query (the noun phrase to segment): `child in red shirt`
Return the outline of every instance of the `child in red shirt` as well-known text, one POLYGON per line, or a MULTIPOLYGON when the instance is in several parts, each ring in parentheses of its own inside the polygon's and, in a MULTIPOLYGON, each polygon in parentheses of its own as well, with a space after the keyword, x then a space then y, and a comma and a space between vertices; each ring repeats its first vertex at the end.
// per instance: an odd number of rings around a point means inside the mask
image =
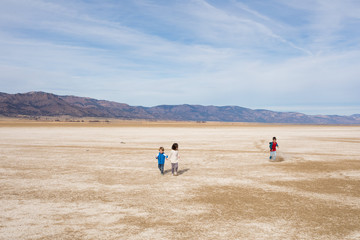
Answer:
POLYGON ((276 147, 279 147, 278 143, 277 145, 276 137, 273 137, 273 142, 271 142, 269 143, 270 151, 270 160, 275 161, 276 159, 276 147))

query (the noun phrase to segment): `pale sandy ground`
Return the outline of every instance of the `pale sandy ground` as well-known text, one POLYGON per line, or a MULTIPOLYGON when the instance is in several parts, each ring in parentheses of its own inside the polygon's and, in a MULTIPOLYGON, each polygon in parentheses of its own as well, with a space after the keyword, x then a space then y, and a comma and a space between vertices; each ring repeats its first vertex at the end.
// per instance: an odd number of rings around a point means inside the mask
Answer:
POLYGON ((103 123, 28 123, 0 121, 0 239, 328 239, 360 239, 360 126, 291 126, 244 124, 156 123, 133 122, 103 123), (160 145, 169 153, 172 142, 179 142, 181 156, 179 177, 171 176, 169 161, 165 167, 167 173, 161 177, 154 157, 160 145), (268 142, 276 135, 280 146, 279 162, 268 162, 268 142))

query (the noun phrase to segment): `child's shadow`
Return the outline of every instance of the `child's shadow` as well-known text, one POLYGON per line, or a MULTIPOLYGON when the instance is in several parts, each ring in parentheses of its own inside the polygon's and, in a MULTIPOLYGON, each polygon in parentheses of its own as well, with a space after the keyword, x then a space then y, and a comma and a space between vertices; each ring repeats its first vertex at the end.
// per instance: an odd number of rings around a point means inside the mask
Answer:
POLYGON ((285 158, 281 156, 277 156, 276 159, 277 160, 268 160, 271 162, 281 162, 285 161, 285 158))
MULTIPOLYGON (((181 175, 190 170, 189 168, 185 169, 182 169, 177 172, 179 174, 177 175, 181 175)), ((172 170, 170 169, 166 169, 168 170, 164 170, 164 175, 168 174, 166 173, 171 173, 172 170)))
POLYGON ((189 168, 185 168, 187 169, 181 169, 179 172, 178 170, 178 175, 181 175, 190 170, 189 168))

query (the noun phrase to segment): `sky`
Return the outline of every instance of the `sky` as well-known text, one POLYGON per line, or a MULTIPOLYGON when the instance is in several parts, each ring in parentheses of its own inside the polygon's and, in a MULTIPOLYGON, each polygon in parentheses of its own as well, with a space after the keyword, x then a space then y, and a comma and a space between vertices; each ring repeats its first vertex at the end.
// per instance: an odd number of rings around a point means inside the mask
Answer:
POLYGON ((35 0, 0 0, 0 92, 15 93, 42 91, 62 95, 72 95, 114 101, 137 106, 148 106, 182 104, 214 105, 218 106, 233 105, 256 109, 264 109, 311 114, 328 114, 347 115, 360 114, 360 1, 356 0, 153 0, 67 0, 57 1, 35 0))

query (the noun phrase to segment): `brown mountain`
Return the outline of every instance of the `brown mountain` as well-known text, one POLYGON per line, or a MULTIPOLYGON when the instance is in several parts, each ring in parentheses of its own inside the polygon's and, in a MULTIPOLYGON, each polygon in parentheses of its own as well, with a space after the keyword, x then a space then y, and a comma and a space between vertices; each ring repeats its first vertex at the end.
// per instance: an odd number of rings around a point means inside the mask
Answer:
POLYGON ((360 124, 360 119, 359 114, 348 116, 326 115, 308 115, 300 113, 286 112, 277 112, 266 110, 256 110, 235 106, 222 106, 180 105, 164 105, 152 107, 131 106, 126 104, 89 98, 72 96, 60 96, 49 93, 41 92, 31 92, 22 94, 12 94, 0 93, 0 115, 12 117, 27 116, 61 116, 84 117, 98 117, 109 118, 132 119, 163 120, 194 121, 215 121, 238 122, 288 123, 311 124, 360 124))

